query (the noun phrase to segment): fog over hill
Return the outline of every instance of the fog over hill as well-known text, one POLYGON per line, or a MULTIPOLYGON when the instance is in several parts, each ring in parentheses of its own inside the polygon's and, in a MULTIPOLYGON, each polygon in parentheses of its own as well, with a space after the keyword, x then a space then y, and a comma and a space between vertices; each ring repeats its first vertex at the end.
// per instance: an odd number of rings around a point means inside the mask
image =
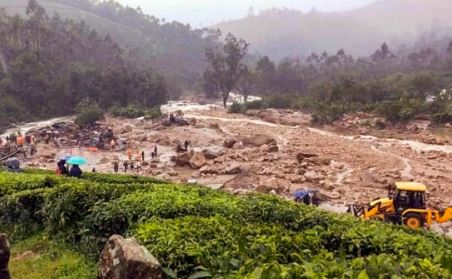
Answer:
POLYGON ((346 12, 324 13, 313 10, 307 13, 289 9, 272 9, 238 20, 224 22, 214 26, 221 29, 225 33, 230 32, 249 41, 252 50, 261 54, 269 55, 276 59, 288 56, 306 56, 313 52, 321 52, 325 50, 331 53, 343 48, 348 52, 356 56, 364 56, 374 52, 382 42, 387 42, 393 49, 410 46, 422 37, 429 40, 436 40, 452 32, 452 6, 450 0, 381 0, 364 7, 346 12))

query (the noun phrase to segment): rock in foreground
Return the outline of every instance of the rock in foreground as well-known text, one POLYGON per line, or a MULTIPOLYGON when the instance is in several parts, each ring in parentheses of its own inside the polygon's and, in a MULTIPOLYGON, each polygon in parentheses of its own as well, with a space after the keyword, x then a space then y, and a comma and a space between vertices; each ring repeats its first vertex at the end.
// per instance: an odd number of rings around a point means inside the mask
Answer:
POLYGON ((142 279, 159 279, 163 278, 163 275, 160 264, 156 258, 152 256, 146 248, 142 246, 133 238, 129 238, 125 239, 121 236, 117 235, 112 235, 109 239, 103 251, 102 250, 99 268, 99 279, 123 279, 127 278, 142 279))

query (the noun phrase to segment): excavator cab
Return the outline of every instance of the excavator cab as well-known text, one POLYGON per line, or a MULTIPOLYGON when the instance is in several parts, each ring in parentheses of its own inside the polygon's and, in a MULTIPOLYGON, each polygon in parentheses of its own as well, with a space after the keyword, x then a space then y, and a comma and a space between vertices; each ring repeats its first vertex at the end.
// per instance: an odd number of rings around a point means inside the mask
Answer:
POLYGON ((409 209, 427 209, 427 204, 425 194, 427 190, 426 186, 424 184, 412 182, 396 182, 395 185, 395 190, 390 191, 389 198, 393 200, 394 210, 396 213, 400 214, 409 209))

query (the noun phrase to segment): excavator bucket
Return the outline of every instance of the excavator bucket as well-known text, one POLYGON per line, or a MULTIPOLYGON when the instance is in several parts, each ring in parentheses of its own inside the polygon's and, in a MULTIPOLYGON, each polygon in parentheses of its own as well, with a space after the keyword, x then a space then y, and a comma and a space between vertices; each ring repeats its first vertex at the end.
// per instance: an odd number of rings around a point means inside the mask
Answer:
POLYGON ((452 207, 450 207, 446 209, 442 214, 440 212, 440 216, 438 222, 439 223, 445 223, 451 221, 452 223, 452 207))

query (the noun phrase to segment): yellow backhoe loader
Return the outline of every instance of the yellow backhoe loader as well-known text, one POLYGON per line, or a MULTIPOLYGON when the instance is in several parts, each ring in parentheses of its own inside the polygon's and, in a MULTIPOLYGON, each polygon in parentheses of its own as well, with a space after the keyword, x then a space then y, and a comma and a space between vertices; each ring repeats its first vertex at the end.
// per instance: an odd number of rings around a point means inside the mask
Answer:
POLYGON ((372 201, 366 206, 358 206, 354 205, 350 206, 349 211, 359 217, 367 220, 374 219, 397 224, 403 224, 411 228, 416 229, 424 227, 429 229, 434 222, 441 223, 452 221, 452 206, 442 211, 434 209, 428 207, 426 197, 427 188, 424 184, 412 182, 397 182, 394 186, 389 188, 388 198, 379 198, 372 201))

